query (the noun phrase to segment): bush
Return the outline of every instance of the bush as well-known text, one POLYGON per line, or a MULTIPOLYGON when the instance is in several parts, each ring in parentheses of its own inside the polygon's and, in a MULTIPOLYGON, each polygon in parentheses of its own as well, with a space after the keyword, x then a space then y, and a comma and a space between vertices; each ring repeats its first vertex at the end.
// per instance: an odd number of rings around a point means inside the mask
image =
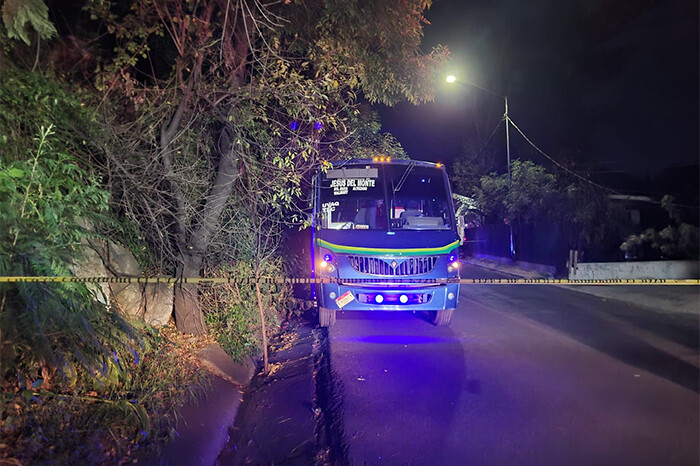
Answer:
POLYGON ((116 383, 104 384, 104 379, 81 373, 74 385, 46 388, 40 379, 27 389, 16 379, 5 379, 3 386, 3 403, 0 412, 0 432, 6 447, 0 451, 0 458, 12 458, 26 464, 126 464, 145 454, 155 455, 163 443, 173 438, 177 421, 177 409, 189 400, 193 400, 204 383, 204 372, 197 366, 196 349, 209 343, 208 341, 186 339, 175 329, 169 326, 158 331, 147 326, 136 331, 142 344, 138 352, 119 354, 115 359, 123 371, 116 383))
MULTIPOLYGON (((195 364, 191 344, 173 330, 138 329, 101 301, 84 283, 18 283, 0 283, 0 430, 4 446, 0 451, 0 463, 53 464, 119 464, 141 445, 154 447, 172 434, 176 408, 192 395, 202 378, 195 364)), ((0 114, 0 276, 69 276, 71 263, 80 259, 81 242, 92 234, 85 226, 107 223, 108 194, 101 186, 101 179, 90 171, 91 151, 76 129, 88 130, 91 118, 72 97, 37 75, 3 74, 3 84, 0 88, 0 107, 18 109, 0 114), (62 125, 54 125, 50 120, 55 117, 62 125)))
MULTIPOLYGON (((202 307, 205 311, 206 322, 212 336, 225 351, 235 360, 239 361, 246 356, 260 355, 262 342, 262 333, 257 300, 254 287, 249 285, 231 284, 221 285, 204 290, 202 294, 202 307)), ((266 313, 266 325, 268 336, 274 333, 280 322, 280 313, 275 310, 282 310, 289 294, 284 290, 278 290, 280 286, 261 284, 261 295, 266 313)), ((230 266, 225 266, 211 275, 245 280, 254 278, 253 268, 250 263, 242 261, 230 266)), ((279 262, 271 261, 266 264, 264 276, 280 277, 282 273, 279 262)))

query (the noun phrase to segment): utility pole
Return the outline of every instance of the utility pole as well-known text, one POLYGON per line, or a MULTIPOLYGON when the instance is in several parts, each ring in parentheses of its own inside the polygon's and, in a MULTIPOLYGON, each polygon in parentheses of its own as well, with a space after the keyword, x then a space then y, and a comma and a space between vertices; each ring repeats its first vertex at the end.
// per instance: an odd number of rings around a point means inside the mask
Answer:
MULTIPOLYGON (((504 115, 505 125, 506 140, 507 158, 507 166, 508 186, 509 191, 512 184, 511 174, 510 159, 510 149, 509 126, 508 105, 508 101, 507 96, 503 96, 505 105, 505 111, 504 115)), ((515 251, 513 233, 513 228, 511 219, 509 219, 509 249, 511 261, 515 259, 515 251)))
MULTIPOLYGON (((506 139, 507 163, 507 167, 508 189, 510 190, 512 184, 512 180, 510 158, 509 118, 508 113, 508 101, 507 96, 502 95, 481 86, 468 80, 461 79, 460 82, 465 83, 480 89, 488 93, 504 99, 505 111, 504 115, 506 139)), ((511 260, 515 260, 515 250, 513 234, 513 228, 511 220, 510 218, 508 222, 509 228, 509 251, 511 260)), ((446 76, 446 83, 452 84, 458 81, 456 76, 453 75, 446 76)))

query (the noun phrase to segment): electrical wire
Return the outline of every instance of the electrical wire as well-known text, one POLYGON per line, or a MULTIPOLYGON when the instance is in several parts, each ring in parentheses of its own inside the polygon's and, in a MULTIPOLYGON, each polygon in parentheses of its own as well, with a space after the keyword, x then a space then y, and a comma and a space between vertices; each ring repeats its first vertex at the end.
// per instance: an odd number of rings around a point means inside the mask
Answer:
MULTIPOLYGON (((534 148, 541 154, 556 165, 565 171, 586 182, 592 185, 618 195, 624 195, 624 194, 607 187, 594 182, 570 170, 548 155, 533 143, 513 121, 507 114, 505 117, 530 145, 534 148)), ((690 205, 673 203, 674 206, 685 208, 693 208, 697 209, 699 207, 690 205)), ((658 205, 662 205, 661 201, 652 200, 647 202, 658 205)))
POLYGON ((500 126, 501 124, 505 119, 505 114, 504 116, 499 122, 494 129, 481 148, 467 163, 468 164, 475 160, 477 157, 481 155, 486 148, 486 147, 500 126))
POLYGON ((568 173, 592 185, 615 194, 623 194, 610 188, 599 184, 592 181, 582 176, 567 168, 563 165, 548 155, 532 142, 523 132, 513 121, 510 117, 506 115, 505 117, 508 121, 521 135, 531 146, 546 158, 563 170, 568 173))

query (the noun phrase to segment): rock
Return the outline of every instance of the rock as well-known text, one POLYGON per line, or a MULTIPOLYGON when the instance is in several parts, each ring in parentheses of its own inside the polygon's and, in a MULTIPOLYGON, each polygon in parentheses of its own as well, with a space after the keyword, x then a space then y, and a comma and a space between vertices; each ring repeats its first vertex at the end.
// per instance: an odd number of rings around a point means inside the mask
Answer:
MULTIPOLYGON (((134 316, 143 319, 145 312, 145 306, 142 286, 137 283, 111 283, 110 287, 113 299, 118 308, 127 315, 134 316)), ((132 253, 120 244, 110 242, 106 251, 103 248, 102 252, 107 254, 103 257, 108 267, 117 276, 138 277, 140 273, 140 268, 138 263, 132 253)))
MULTIPOLYGON (((112 304, 125 314, 142 319, 151 325, 158 326, 166 325, 172 316, 174 292, 172 286, 165 284, 151 284, 145 285, 137 283, 103 283, 87 285, 96 292, 97 299, 107 305, 112 304)), ((72 273, 77 277, 137 277, 142 274, 137 260, 127 248, 115 242, 107 242, 96 239, 84 240, 80 258, 71 267, 72 273)))
MULTIPOLYGON (((94 246, 86 241, 82 241, 83 246, 80 251, 80 257, 70 265, 71 273, 76 277, 113 277, 114 275, 106 268, 101 256, 97 251, 94 246)), ((93 283, 86 284, 90 290, 94 291, 98 301, 106 305, 110 305, 110 289, 109 284, 105 283, 97 284, 93 283)))
POLYGON ((140 267, 136 259, 130 251, 118 243, 110 242, 109 244, 108 257, 109 267, 119 276, 125 276, 138 277, 141 271, 140 267))
POLYGON ((149 324, 155 326, 163 326, 167 324, 171 317, 173 312, 174 290, 172 285, 164 284, 146 284, 143 294, 145 307, 144 320, 149 324))
POLYGON ((143 319, 144 317, 145 309, 143 301, 143 294, 140 283, 129 283, 125 284, 121 283, 111 283, 110 287, 114 304, 125 314, 143 319))

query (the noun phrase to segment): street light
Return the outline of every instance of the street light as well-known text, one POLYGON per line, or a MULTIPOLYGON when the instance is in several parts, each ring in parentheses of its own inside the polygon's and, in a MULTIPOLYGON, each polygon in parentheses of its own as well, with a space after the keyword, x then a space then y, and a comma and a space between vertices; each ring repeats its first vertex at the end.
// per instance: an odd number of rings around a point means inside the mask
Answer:
MULTIPOLYGON (((503 118, 505 122, 506 145, 507 155, 507 171, 508 183, 510 187, 511 181, 510 156, 509 120, 508 111, 508 101, 507 96, 502 95, 490 90, 470 81, 464 80, 459 81, 473 86, 495 96, 502 98, 504 101, 504 114, 503 118)), ((515 254, 513 236, 512 224, 509 221, 510 239, 510 254, 512 260, 515 254)), ((448 84, 452 84, 457 82, 457 77, 454 75, 447 75, 445 79, 448 84)))

